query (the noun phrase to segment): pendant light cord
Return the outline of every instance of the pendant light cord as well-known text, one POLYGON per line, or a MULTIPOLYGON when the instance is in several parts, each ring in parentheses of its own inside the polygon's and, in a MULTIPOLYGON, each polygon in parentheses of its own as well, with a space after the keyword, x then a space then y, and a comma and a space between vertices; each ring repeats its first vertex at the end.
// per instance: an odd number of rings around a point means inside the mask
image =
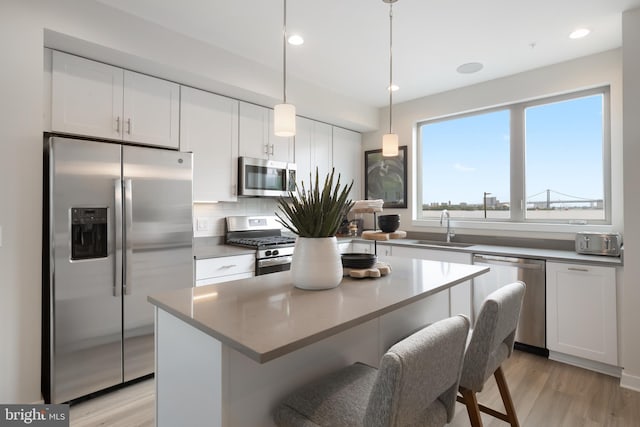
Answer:
POLYGON ((286 92, 286 42, 286 28, 287 6, 287 0, 283 0, 284 5, 283 10, 283 103, 285 104, 287 103, 286 92))
POLYGON ((389 134, 393 133, 392 132, 392 106, 393 92, 392 88, 393 76, 393 63, 392 44, 393 22, 393 16, 392 3, 390 3, 389 20, 390 20, 389 47, 389 85, 388 89, 389 93, 389 134))

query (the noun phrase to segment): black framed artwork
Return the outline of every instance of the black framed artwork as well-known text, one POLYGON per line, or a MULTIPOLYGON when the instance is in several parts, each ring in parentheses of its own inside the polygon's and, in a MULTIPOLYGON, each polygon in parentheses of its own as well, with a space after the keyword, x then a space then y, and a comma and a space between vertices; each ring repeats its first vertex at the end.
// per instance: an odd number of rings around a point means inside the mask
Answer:
POLYGON ((365 199, 373 200, 378 199, 384 200, 384 208, 407 208, 407 146, 401 146, 397 156, 393 157, 383 157, 381 149, 365 151, 365 199))

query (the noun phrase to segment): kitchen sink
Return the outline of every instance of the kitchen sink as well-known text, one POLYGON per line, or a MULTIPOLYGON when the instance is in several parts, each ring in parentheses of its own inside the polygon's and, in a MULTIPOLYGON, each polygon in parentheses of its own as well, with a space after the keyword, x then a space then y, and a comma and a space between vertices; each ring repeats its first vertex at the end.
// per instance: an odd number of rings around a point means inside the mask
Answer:
POLYGON ((458 242, 448 242, 432 240, 416 240, 415 244, 427 246, 451 247, 464 248, 468 247, 473 246, 473 244, 458 242))

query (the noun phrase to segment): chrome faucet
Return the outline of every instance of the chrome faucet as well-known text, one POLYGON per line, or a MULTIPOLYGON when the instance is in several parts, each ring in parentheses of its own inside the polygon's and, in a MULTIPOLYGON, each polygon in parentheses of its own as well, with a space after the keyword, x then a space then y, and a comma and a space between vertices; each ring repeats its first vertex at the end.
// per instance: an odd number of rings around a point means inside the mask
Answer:
POLYGON ((448 211, 449 210, 444 209, 441 213, 440 219, 440 223, 441 227, 443 223, 443 218, 446 217, 446 242, 450 244, 451 238, 455 236, 455 234, 450 228, 450 215, 448 211))

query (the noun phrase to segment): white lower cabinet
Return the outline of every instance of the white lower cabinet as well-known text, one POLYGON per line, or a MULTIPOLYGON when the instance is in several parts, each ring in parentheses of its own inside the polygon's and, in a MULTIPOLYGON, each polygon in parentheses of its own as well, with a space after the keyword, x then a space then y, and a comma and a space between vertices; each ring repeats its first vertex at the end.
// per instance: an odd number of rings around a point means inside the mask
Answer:
POLYGON ((255 272, 255 254, 246 254, 196 260, 196 286, 201 286, 223 282, 253 277, 255 272))
POLYGON ((615 267, 610 267, 550 262, 546 262, 546 299, 547 343, 549 350, 615 366, 618 366, 617 341, 616 286, 615 267))
MULTIPOLYGON (((472 262, 472 254, 452 251, 428 249, 400 246, 393 247, 393 256, 408 257, 430 260, 439 261, 451 262, 470 265, 472 262)), ((463 314, 467 316, 471 319, 471 281, 466 281, 447 290, 449 294, 449 305, 448 310, 449 316, 459 314, 463 314)), ((443 268, 447 268, 447 264, 443 264, 443 268)))
POLYGON ((373 243, 363 242, 352 242, 350 245, 349 251, 355 253, 373 253, 374 251, 374 247, 373 243))

